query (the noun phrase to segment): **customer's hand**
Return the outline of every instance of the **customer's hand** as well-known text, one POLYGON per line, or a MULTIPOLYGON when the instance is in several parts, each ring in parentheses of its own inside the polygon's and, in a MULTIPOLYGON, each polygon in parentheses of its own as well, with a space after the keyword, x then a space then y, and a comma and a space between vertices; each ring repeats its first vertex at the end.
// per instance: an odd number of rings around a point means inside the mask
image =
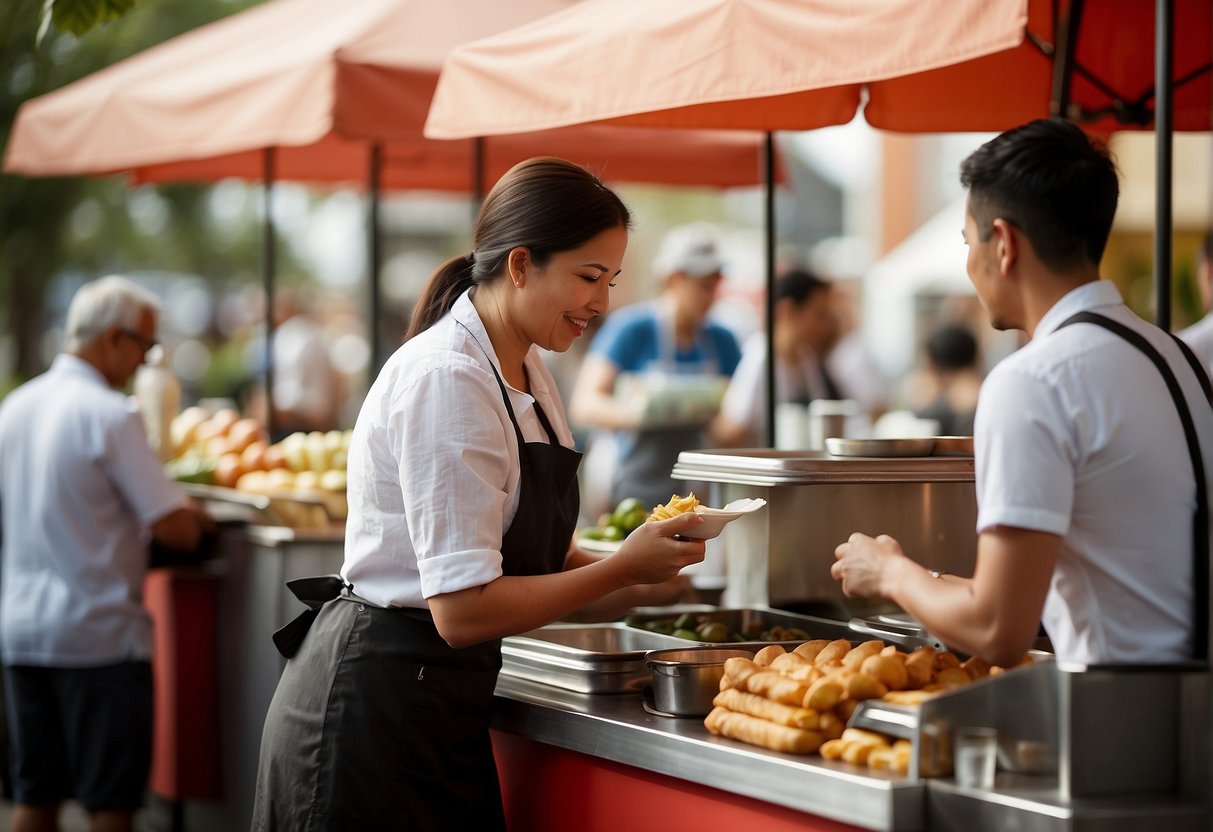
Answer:
POLYGON ((835 550, 836 561, 831 568, 831 575, 841 583, 844 594, 849 597, 886 597, 882 582, 891 561, 905 556, 900 543, 889 535, 881 535, 875 538, 859 533, 853 533, 847 541, 837 546, 835 550))

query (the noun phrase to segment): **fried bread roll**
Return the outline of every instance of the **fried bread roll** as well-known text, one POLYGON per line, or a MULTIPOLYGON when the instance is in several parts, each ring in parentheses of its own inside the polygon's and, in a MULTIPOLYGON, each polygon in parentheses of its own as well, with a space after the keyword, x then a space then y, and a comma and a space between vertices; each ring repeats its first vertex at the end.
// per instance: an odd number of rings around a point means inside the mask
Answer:
POLYGON ((822 736, 816 731, 779 725, 747 714, 734 712, 722 707, 715 707, 705 719, 705 727, 712 733, 780 752, 802 754, 812 754, 822 745, 822 736))
POLYGON ((819 669, 808 659, 793 652, 776 655, 770 664, 771 669, 777 670, 794 679, 808 683, 815 681, 819 674, 819 669))
POLYGON ((839 662, 852 648, 851 642, 845 639, 838 639, 828 643, 824 648, 817 653, 813 660, 817 666, 822 667, 833 662, 839 662))
POLYGON ((731 657, 724 662, 724 675, 732 687, 745 690, 748 678, 763 668, 751 660, 743 657, 731 657))
POLYGON ((764 669, 750 675, 746 680, 744 688, 747 692, 765 697, 779 703, 801 707, 808 691, 808 686, 776 671, 764 669))
POLYGON ((787 651, 782 645, 774 644, 770 644, 756 651, 752 661, 761 666, 771 666, 774 659, 787 653, 787 651))
POLYGON ((820 726, 820 715, 811 709, 786 705, 778 703, 764 697, 734 689, 719 692, 712 702, 716 707, 724 707, 731 711, 761 718, 777 724, 803 729, 818 730, 820 726))
POLYGON ((816 657, 826 646, 830 644, 830 640, 826 639, 814 639, 803 643, 794 648, 792 652, 812 662, 816 657))
POLYGON ((884 642, 879 640, 871 640, 862 643, 849 650, 841 659, 844 667, 856 670, 860 668, 863 662, 870 656, 879 654, 885 646, 884 642))

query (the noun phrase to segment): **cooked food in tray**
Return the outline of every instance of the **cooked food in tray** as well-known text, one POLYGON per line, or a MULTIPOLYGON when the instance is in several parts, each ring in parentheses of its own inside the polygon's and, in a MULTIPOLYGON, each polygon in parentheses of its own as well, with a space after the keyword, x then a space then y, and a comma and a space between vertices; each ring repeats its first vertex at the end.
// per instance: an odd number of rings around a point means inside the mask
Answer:
POLYGON ((846 639, 814 639, 789 649, 779 644, 766 645, 751 658, 728 658, 713 709, 704 722, 711 733, 778 751, 802 754, 820 753, 823 758, 866 766, 871 769, 907 773, 913 751, 907 741, 846 725, 860 702, 873 698, 907 705, 1003 671, 974 657, 962 662, 955 654, 926 647, 907 653, 878 639, 855 644, 846 639))
POLYGON ((687 612, 674 616, 652 618, 640 617, 629 617, 628 624, 645 630, 695 641, 715 643, 736 642, 765 642, 805 640, 809 635, 804 629, 756 619, 746 621, 738 627, 729 622, 734 616, 726 614, 700 613, 687 612))

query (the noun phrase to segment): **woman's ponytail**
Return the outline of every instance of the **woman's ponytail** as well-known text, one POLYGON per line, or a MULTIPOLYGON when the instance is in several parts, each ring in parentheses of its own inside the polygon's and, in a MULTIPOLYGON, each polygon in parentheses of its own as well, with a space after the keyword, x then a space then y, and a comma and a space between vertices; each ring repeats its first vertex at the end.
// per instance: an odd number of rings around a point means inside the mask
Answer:
POLYGON ((459 296, 473 285, 474 253, 455 257, 441 264, 428 281, 415 307, 405 337, 406 341, 430 328, 450 310, 459 296))

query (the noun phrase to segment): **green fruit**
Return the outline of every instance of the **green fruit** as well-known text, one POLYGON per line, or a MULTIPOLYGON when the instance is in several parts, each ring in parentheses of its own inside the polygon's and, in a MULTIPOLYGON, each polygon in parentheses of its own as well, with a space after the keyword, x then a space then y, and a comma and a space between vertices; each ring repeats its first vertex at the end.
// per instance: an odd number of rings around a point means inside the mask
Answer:
POLYGON ((602 540, 602 529, 598 527, 583 528, 579 533, 579 536, 587 539, 596 540, 602 540))
POLYGON ((606 541, 622 541, 625 535, 622 529, 615 525, 609 525, 600 529, 601 540, 606 541))
POLYGON ((701 640, 699 634, 692 630, 682 629, 677 629, 673 631, 673 636, 689 640, 697 641, 701 640))
POLYGON ((629 533, 644 524, 648 515, 648 511, 642 508, 627 513, 622 519, 622 523, 618 524, 628 533, 629 533))
POLYGON ((709 622, 698 629, 700 640, 710 642, 726 642, 730 637, 730 632, 728 627, 724 624, 720 622, 709 622))
POLYGON ((634 529, 640 523, 629 522, 638 513, 643 513, 640 522, 647 516, 647 510, 638 498, 631 497, 622 499, 611 514, 611 523, 626 530, 634 529))

